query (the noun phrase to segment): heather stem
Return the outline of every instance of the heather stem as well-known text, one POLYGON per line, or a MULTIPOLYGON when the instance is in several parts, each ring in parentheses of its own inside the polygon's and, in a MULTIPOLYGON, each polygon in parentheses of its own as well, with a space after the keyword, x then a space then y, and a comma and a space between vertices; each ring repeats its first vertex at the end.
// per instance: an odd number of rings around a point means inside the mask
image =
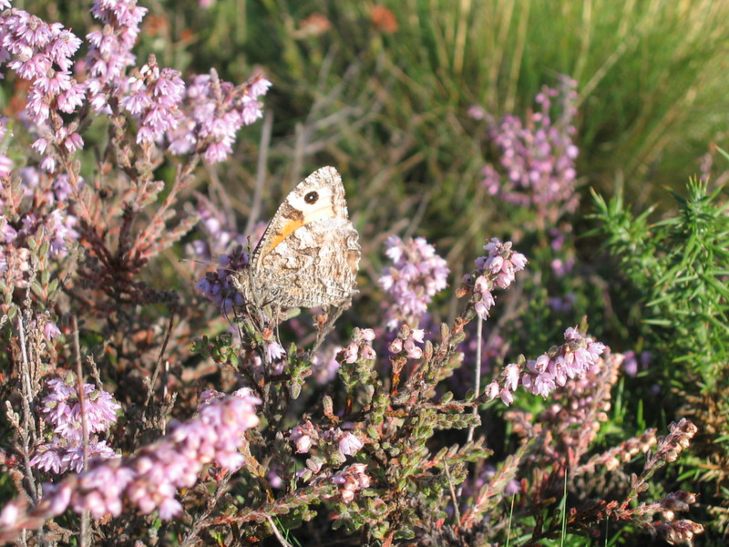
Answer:
MULTIPOLYGON (((79 400, 82 434, 82 456, 83 472, 87 471, 88 467, 88 427, 86 413, 86 401, 84 388, 82 363, 80 349, 79 332, 77 319, 74 315, 72 318, 72 324, 74 335, 74 350, 76 361, 76 370, 79 400)), ((88 543, 89 511, 83 511, 81 517, 79 543, 81 547, 85 547, 88 543)))
POLYGON ((292 547, 292 545, 286 540, 278 529, 276 525, 271 516, 267 514, 266 518, 276 538, 283 547, 292 547))
MULTIPOLYGON (((480 394, 481 372, 482 352, 483 340, 482 335, 483 325, 483 321, 480 316, 477 319, 477 343, 476 358, 474 399, 476 400, 480 394)), ((475 425, 470 426, 468 431, 467 442, 471 442, 473 439, 475 429, 475 425)), ((478 416, 478 403, 473 408, 473 415, 478 416)))
POLYGON ((40 498, 40 491, 34 477, 28 458, 30 451, 31 411, 30 406, 33 396, 30 375, 30 368, 26 345, 25 331, 23 321, 23 313, 18 313, 18 326, 22 359, 22 364, 21 381, 23 389, 23 431, 21 436, 23 443, 23 453, 25 474, 28 482, 32 500, 37 504, 40 498))

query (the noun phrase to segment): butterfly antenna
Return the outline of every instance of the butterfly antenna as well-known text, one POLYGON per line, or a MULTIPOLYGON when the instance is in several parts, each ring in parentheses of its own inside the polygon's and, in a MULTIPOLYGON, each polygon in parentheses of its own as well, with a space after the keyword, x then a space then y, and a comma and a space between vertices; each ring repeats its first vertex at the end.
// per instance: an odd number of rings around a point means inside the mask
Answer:
POLYGON ((212 265, 213 264, 213 260, 212 259, 208 260, 197 259, 191 258, 180 258, 179 261, 182 262, 190 262, 198 264, 202 264, 208 266, 212 265))

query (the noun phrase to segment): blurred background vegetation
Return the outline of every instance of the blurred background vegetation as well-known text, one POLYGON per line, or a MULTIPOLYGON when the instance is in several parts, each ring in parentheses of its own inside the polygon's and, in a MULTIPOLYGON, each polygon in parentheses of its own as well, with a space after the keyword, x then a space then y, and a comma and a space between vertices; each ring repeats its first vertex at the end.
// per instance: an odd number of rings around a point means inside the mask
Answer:
MULTIPOLYGON (((161 64, 177 68, 188 74, 213 68, 230 81, 244 81, 254 67, 261 67, 275 85, 265 104, 274 119, 267 169, 271 182, 265 199, 269 212, 296 180, 321 164, 332 163, 343 173, 349 192, 350 208, 372 244, 372 237, 397 228, 395 219, 412 219, 411 229, 448 245, 452 259, 466 249, 471 256, 486 229, 494 235, 512 228, 480 186, 480 170, 488 154, 483 127, 466 116, 468 107, 477 103, 495 118, 507 113, 523 114, 543 84, 554 84, 561 73, 572 77, 579 83, 578 172, 584 188, 594 187, 609 194, 624 186, 628 202, 639 208, 656 201, 670 203, 665 187, 681 188, 713 143, 726 146, 729 106, 729 2, 706 0, 588 0, 581 2, 490 0, 403 0, 384 2, 197 0, 140 2, 151 10, 144 22, 139 58, 155 52, 161 64)), ((235 207, 245 217, 261 126, 256 125, 239 142, 239 155, 218 177, 232 192, 235 207)), ((13 4, 80 30, 92 25, 90 14, 74 2, 19 1, 13 4)))

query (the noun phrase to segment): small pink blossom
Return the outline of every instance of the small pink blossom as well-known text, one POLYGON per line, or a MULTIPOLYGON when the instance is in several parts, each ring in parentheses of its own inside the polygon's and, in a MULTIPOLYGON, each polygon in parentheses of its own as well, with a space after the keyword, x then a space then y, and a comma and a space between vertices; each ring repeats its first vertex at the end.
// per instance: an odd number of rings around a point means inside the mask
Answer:
POLYGON ((367 465, 363 463, 356 463, 347 467, 332 477, 332 482, 339 486, 339 493, 343 502, 347 504, 354 500, 358 492, 370 486, 370 479, 366 472, 367 465))
POLYGON ((339 451, 345 456, 353 456, 364 446, 357 436, 349 432, 346 432, 341 435, 338 441, 339 451))

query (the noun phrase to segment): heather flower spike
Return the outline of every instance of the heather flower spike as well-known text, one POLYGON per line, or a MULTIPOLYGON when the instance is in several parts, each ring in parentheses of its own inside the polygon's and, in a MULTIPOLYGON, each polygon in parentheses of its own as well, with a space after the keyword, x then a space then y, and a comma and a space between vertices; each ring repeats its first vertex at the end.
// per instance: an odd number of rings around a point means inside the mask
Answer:
POLYGON ((392 304, 387 311, 389 329, 395 329, 400 322, 406 322, 413 328, 418 327, 427 310, 428 306, 436 294, 447 286, 448 266, 444 259, 437 255, 434 248, 423 238, 408 239, 404 241, 396 236, 390 236, 386 243, 386 254, 393 264, 385 268, 379 280, 381 286, 392 300, 392 304))
POLYGON ((559 387, 564 387, 569 380, 583 377, 587 373, 600 367, 600 357, 606 349, 605 345, 588 336, 583 335, 575 328, 569 327, 564 334, 565 343, 532 360, 509 364, 502 372, 499 380, 495 380, 486 387, 487 397, 492 400, 499 396, 508 407, 513 401, 513 393, 520 385, 529 392, 546 398, 559 387))
MULTIPOLYGON (((53 434, 50 440, 37 446, 30 465, 54 474, 61 474, 70 469, 76 472, 83 471, 83 436, 81 408, 76 380, 74 374, 69 374, 65 379, 55 378, 46 382, 48 393, 41 401, 40 411, 43 418, 53 429, 53 434)), ((116 423, 121 406, 108 392, 97 389, 93 384, 84 384, 84 406, 86 426, 89 436, 87 450, 87 456, 90 461, 97 459, 108 459, 116 455, 115 451, 102 440, 98 440, 98 435, 107 432, 112 425, 116 423)))
MULTIPOLYGON (((62 514, 69 506, 78 513, 88 511, 95 520, 107 515, 120 516, 126 502, 136 506, 144 515, 158 510, 160 518, 168 520, 181 513, 182 506, 175 496, 179 488, 191 488, 197 481, 205 465, 214 464, 230 472, 236 471, 246 462, 239 449, 246 444, 245 431, 258 425, 259 420, 255 412, 260 401, 245 388, 229 395, 211 391, 203 392, 198 416, 186 422, 174 424, 171 433, 138 451, 132 457, 112 459, 92 465, 89 470, 69 477, 47 489, 36 511, 45 513, 46 517, 62 514)), ((56 383, 56 396, 63 400, 69 391, 56 383)), ((65 410, 54 409, 56 414, 66 414, 65 410)), ((6 520, 11 521, 11 515, 5 514, 6 520)))
POLYGON ((489 193, 509 203, 535 210, 542 226, 554 224, 564 212, 574 212, 578 204, 578 196, 575 191, 576 174, 575 161, 579 151, 574 143, 577 94, 575 81, 563 76, 558 88, 544 87, 535 99, 539 109, 530 114, 525 122, 513 115, 506 115, 499 123, 490 123, 489 136, 499 150, 499 169, 489 163, 483 167, 483 183, 489 193), (557 100, 559 104, 559 115, 555 120, 553 104, 557 100))
POLYGON ((526 265, 527 260, 523 254, 513 251, 511 242, 503 243, 494 237, 488 242, 484 245, 484 249, 488 254, 480 257, 475 260, 476 269, 473 273, 465 277, 465 283, 472 289, 472 300, 477 315, 483 320, 488 318, 491 309, 495 304, 495 299, 492 291, 497 288, 502 289, 508 288, 515 281, 515 274, 523 270, 526 265))

